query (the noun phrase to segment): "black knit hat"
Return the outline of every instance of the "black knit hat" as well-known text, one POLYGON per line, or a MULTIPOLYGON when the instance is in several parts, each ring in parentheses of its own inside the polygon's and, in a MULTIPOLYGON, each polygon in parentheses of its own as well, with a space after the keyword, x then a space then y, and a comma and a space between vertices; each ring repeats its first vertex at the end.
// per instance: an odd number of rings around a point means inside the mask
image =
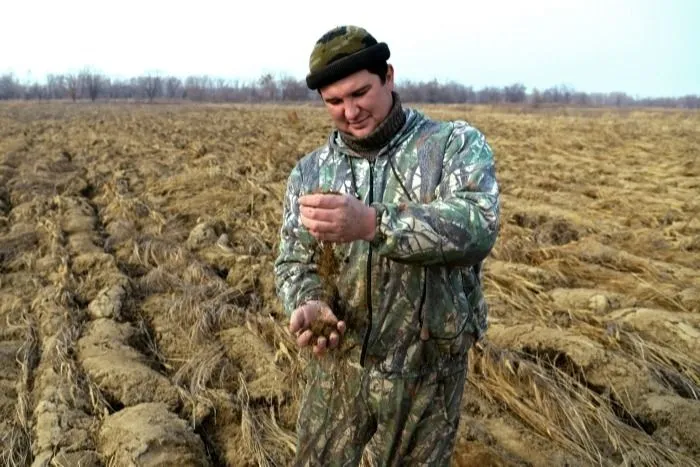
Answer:
POLYGON ((307 86, 313 90, 326 86, 355 72, 386 61, 390 56, 390 52, 386 42, 378 43, 376 39, 364 29, 356 26, 341 26, 333 29, 324 34, 316 43, 310 57, 309 65, 310 71, 306 78, 307 86))

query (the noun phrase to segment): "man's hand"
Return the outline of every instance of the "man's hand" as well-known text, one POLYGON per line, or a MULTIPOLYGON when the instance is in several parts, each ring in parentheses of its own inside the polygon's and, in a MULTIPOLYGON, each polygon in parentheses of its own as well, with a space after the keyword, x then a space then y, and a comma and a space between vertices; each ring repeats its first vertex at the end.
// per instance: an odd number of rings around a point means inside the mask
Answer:
POLYGON ((297 336, 297 344, 301 347, 309 345, 314 334, 311 328, 319 327, 322 329, 324 326, 333 328, 328 339, 323 336, 319 336, 313 350, 316 355, 322 355, 327 348, 333 349, 337 347, 346 328, 345 322, 337 319, 326 303, 319 301, 309 301, 292 312, 289 328, 290 332, 297 336))
POLYGON ((375 233, 376 212, 374 208, 365 205, 357 199, 349 195, 343 194, 313 194, 299 197, 302 223, 317 240, 343 243, 360 239, 369 241, 373 240, 375 233))

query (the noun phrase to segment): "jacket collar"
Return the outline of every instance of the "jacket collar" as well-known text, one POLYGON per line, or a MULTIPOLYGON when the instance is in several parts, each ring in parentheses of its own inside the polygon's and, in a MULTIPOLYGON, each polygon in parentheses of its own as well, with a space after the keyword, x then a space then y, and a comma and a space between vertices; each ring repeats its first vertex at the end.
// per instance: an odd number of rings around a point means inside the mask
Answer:
MULTIPOLYGON (((410 137, 415 129, 426 120, 426 117, 420 112, 412 108, 403 107, 402 110, 405 115, 405 120, 403 125, 389 141, 377 152, 375 156, 369 159, 379 157, 388 152, 403 142, 410 137)), ((330 150, 339 152, 348 156, 362 158, 367 158, 367 156, 358 153, 354 151, 346 144, 338 130, 334 129, 329 135, 328 144, 330 150)))

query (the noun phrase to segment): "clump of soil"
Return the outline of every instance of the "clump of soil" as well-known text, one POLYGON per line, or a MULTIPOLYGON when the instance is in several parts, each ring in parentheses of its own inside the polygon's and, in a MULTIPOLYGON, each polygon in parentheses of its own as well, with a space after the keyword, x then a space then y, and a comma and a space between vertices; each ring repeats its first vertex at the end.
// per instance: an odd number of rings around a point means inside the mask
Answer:
POLYGON ((77 345, 78 355, 86 372, 95 382, 101 391, 110 399, 118 404, 127 406, 145 402, 160 402, 171 409, 176 409, 180 404, 178 392, 168 378, 153 369, 147 357, 129 344, 137 339, 137 330, 129 323, 119 323, 110 319, 101 318, 86 324, 85 335, 81 337, 77 345))
POLYGON ((240 368, 237 375, 233 374, 229 376, 231 383, 239 384, 237 376, 242 378, 247 387, 249 398, 254 401, 263 400, 274 400, 281 401, 285 399, 289 388, 284 382, 286 374, 276 365, 275 348, 268 343, 255 332, 245 327, 227 329, 220 334, 221 342, 230 361, 235 362, 240 368))
POLYGON ((309 328, 313 332, 313 336, 311 339, 311 345, 315 345, 318 341, 319 338, 324 337, 329 340, 332 332, 337 331, 337 327, 332 323, 320 319, 316 319, 309 328))
POLYGON ((533 237, 536 242, 541 245, 564 245, 579 239, 581 235, 580 228, 567 219, 563 218, 553 217, 549 214, 543 213, 524 211, 515 212, 510 218, 510 222, 522 228, 531 229, 533 232, 533 237))
POLYGON ((202 467, 211 465, 206 455, 203 442, 186 422, 168 410, 166 404, 156 403, 143 403, 123 410, 106 418, 99 433, 98 440, 103 455, 110 460, 109 465, 129 465, 150 466, 173 465, 193 467, 202 467))

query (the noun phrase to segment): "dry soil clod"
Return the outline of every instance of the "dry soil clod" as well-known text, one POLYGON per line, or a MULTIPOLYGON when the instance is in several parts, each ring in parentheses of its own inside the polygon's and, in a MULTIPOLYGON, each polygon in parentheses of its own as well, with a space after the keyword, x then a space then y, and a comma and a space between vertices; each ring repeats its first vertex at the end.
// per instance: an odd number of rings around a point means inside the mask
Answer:
POLYGON ((337 326, 329 322, 319 319, 318 319, 313 322, 309 328, 313 332, 313 336, 311 339, 311 344, 315 345, 320 337, 324 337, 329 340, 332 332, 337 332, 337 326))

